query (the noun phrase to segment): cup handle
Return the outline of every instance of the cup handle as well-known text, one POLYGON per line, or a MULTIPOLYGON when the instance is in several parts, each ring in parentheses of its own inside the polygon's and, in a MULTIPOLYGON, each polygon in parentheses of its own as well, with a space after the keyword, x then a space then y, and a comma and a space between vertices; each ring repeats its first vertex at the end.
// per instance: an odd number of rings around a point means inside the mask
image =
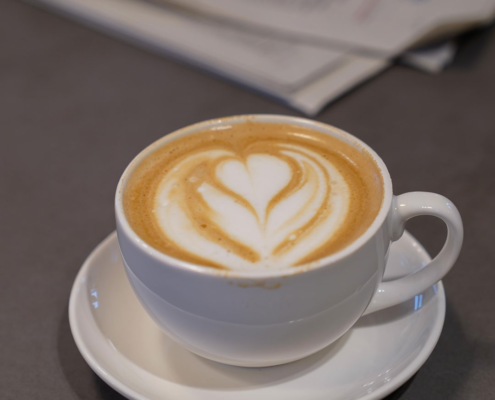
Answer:
POLYGON ((452 267, 458 257, 463 241, 463 226, 461 216, 453 203, 443 196, 437 194, 425 192, 412 192, 393 197, 389 218, 389 230, 392 241, 396 241, 402 236, 406 222, 413 217, 423 215, 429 215, 437 217, 443 220, 447 227, 447 239, 441 251, 428 265, 412 274, 396 280, 380 283, 372 300, 363 315, 371 313, 406 301, 421 293, 442 279, 452 267))

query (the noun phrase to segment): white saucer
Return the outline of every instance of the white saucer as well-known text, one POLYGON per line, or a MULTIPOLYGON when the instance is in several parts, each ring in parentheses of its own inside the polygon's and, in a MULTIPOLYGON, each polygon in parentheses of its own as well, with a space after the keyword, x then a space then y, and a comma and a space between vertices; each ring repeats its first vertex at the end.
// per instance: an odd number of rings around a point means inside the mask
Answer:
MULTIPOLYGON (((116 234, 112 233, 92 253, 84 263, 76 279, 71 293, 69 311, 70 325, 76 344, 86 361, 101 378, 121 394, 132 399, 193 399, 208 400, 255 399, 291 399, 362 400, 381 399, 406 382, 424 363, 436 344, 443 326, 445 311, 445 293, 441 282, 408 302, 361 318, 355 326, 338 341, 316 354, 296 362, 280 366, 264 368, 245 368, 228 366, 204 359, 189 352, 173 342, 159 329, 142 308, 129 285, 121 260, 116 234)), ((406 231, 404 236, 392 246, 386 276, 387 281, 405 275, 425 265, 430 259, 423 247, 406 231)))

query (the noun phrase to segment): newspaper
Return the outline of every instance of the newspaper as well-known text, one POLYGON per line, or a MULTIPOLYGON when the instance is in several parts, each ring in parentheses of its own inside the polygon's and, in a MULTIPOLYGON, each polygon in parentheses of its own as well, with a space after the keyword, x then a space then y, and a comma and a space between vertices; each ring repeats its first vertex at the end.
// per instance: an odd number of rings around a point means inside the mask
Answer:
POLYGON ((456 44, 452 41, 448 41, 443 43, 427 46, 406 52, 401 56, 400 61, 404 64, 432 74, 436 74, 440 72, 453 61, 457 48, 456 44))
POLYGON ((332 47, 366 54, 373 52, 383 57, 390 58, 398 55, 408 48, 425 40, 460 31, 476 24, 488 23, 495 16, 495 0, 490 0, 157 0, 192 9, 210 16, 233 21, 240 24, 268 32, 275 32, 302 42, 325 44, 332 47))
POLYGON ((366 57, 324 47, 300 43, 273 35, 262 34, 236 29, 232 26, 164 7, 159 7, 152 3, 135 0, 32 0, 33 4, 42 5, 114 36, 163 54, 171 55, 271 96, 308 115, 314 115, 325 105, 351 88, 386 68, 391 63, 381 58, 366 57))
MULTIPOLYGON (((310 116, 317 114, 323 107, 352 88, 387 68, 394 54, 405 50, 405 46, 426 37, 437 37, 454 28, 460 29, 474 23, 489 21, 495 7, 495 0, 336 0, 27 0, 33 4, 43 6, 113 36, 161 54, 169 55, 268 95, 310 116)), ((453 56, 455 49, 445 48, 416 50, 404 53, 403 62, 430 72, 439 71, 453 56)))

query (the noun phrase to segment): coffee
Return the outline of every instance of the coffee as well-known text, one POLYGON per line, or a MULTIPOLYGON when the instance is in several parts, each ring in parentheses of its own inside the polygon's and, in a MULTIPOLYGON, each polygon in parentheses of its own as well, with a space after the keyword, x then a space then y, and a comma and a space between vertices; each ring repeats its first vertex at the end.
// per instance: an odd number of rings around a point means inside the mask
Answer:
POLYGON ((363 234, 377 216, 383 200, 383 180, 378 166, 365 150, 329 135, 297 125, 249 122, 223 125, 175 139, 159 147, 141 161, 129 175, 124 189, 123 200, 125 215, 134 231, 149 245, 170 256, 204 266, 235 270, 277 269, 306 264, 337 252, 350 244, 363 234))

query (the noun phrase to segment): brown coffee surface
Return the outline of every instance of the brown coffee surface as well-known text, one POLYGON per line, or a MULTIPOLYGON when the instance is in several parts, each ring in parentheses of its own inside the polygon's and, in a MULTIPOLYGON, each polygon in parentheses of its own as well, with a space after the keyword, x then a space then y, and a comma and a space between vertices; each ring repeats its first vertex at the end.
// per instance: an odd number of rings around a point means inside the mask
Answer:
POLYGON ((349 245, 365 232, 377 216, 383 201, 383 179, 378 166, 366 150, 351 145, 330 135, 296 125, 249 122, 220 126, 178 138, 159 146, 140 162, 128 176, 123 195, 124 211, 132 229, 149 245, 169 256, 204 266, 227 269, 274 266, 281 268, 302 265, 333 254, 349 245), (202 245, 211 250, 211 254, 200 250, 202 245), (196 242, 194 246, 186 241, 185 236, 196 242), (248 178, 252 186, 241 185, 248 178), (326 232, 332 232, 322 241, 321 236, 326 232))

